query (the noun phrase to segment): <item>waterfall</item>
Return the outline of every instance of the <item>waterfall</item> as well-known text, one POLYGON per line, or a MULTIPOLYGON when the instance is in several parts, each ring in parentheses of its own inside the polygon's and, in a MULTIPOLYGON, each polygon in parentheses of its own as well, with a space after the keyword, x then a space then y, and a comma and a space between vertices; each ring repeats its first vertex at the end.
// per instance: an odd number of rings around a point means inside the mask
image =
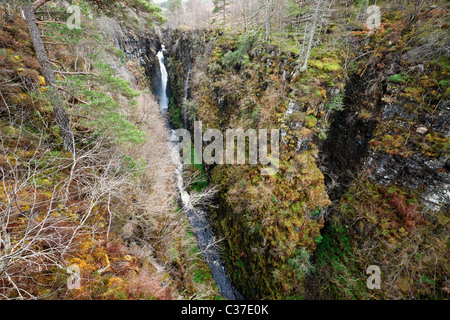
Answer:
POLYGON ((167 70, 164 63, 164 55, 165 47, 166 46, 162 45, 162 48, 157 54, 158 59, 160 64, 161 76, 161 83, 160 102, 161 110, 163 111, 167 111, 169 102, 167 94, 167 89, 168 75, 167 70))
POLYGON ((184 128, 187 128, 187 118, 186 105, 188 96, 189 82, 191 70, 191 69, 190 65, 188 68, 187 75, 184 85, 184 92, 183 111, 183 116, 184 128))
MULTIPOLYGON (((170 135, 169 149, 171 152, 171 158, 176 167, 175 171, 177 187, 180 194, 183 210, 187 215, 192 231, 196 234, 198 248, 210 268, 214 280, 223 298, 231 300, 243 300, 244 298, 234 287, 229 279, 223 266, 222 260, 219 249, 206 213, 193 207, 189 193, 186 189, 183 177, 183 164, 180 157, 179 141, 174 131, 172 129, 170 135)), ((161 51, 158 52, 157 56, 159 60, 161 69, 161 85, 162 89, 160 103, 160 108, 162 113, 166 112, 168 108, 167 84, 168 74, 164 64, 164 54, 165 48, 163 44, 161 51)), ((188 94, 188 86, 191 69, 189 66, 186 80, 184 84, 184 98, 186 101, 188 94)), ((184 126, 187 127, 186 105, 184 103, 184 126)))

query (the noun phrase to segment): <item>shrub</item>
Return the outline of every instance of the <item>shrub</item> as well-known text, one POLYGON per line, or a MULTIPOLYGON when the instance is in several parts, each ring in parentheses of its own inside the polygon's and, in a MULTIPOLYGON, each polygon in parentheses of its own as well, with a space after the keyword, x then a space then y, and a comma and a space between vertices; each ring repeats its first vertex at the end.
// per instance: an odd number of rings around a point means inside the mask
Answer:
POLYGON ((222 60, 223 64, 226 68, 234 68, 249 64, 250 60, 248 53, 253 43, 253 39, 249 37, 241 36, 238 39, 238 49, 235 51, 229 51, 224 55, 222 60))
POLYGON ((333 97, 330 102, 326 105, 327 109, 333 111, 343 111, 345 107, 343 100, 344 100, 345 96, 345 91, 344 89, 341 93, 333 97))
POLYGON ((387 80, 388 82, 401 83, 405 83, 407 79, 403 74, 397 74, 390 76, 387 80))

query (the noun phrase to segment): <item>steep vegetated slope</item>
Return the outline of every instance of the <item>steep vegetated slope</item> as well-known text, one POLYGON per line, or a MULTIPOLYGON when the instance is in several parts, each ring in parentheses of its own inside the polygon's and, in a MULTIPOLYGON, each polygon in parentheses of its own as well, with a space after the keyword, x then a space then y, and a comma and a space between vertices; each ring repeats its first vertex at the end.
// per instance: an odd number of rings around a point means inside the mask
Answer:
POLYGON ((0 60, 0 297, 8 299, 36 298, 55 299, 142 299, 217 298, 218 294, 207 266, 201 259, 187 220, 178 207, 165 123, 159 114, 159 107, 149 90, 150 86, 137 60, 129 61, 117 46, 117 34, 133 31, 133 25, 117 23, 114 19, 97 16, 89 1, 79 1, 82 11, 81 29, 69 29, 65 22, 68 16, 66 8, 46 3, 46 9, 36 13, 49 60, 57 77, 56 86, 69 115, 75 138, 76 153, 66 151, 54 118, 46 84, 34 52, 26 24, 16 3, 1 4, 0 60), (68 278, 67 267, 79 268, 81 278, 80 289, 69 290, 66 283, 68 278))
POLYGON ((368 1, 335 1, 330 19, 312 46, 306 70, 300 71, 304 57, 295 41, 298 30, 286 28, 284 34, 226 30, 166 30, 159 34, 139 31, 139 18, 124 19, 120 25, 112 18, 94 15, 90 2, 82 1, 82 29, 69 30, 64 22, 67 16, 65 9, 56 5, 36 13, 47 53, 58 79, 56 84, 70 118, 77 151, 73 154, 66 151, 53 113, 48 90, 18 6, 0 6, 3 24, 0 30, 0 184, 0 294, 2 298, 155 299, 188 298, 219 298, 207 265, 200 258, 193 233, 178 206, 167 142, 167 128, 156 103, 160 90, 160 70, 156 54, 165 43, 169 83, 169 119, 173 128, 187 127, 192 133, 194 121, 201 121, 206 129, 281 129, 280 168, 275 176, 261 176, 260 165, 193 165, 185 170, 201 177, 190 188, 199 192, 209 184, 219 189, 213 205, 207 208, 218 235, 227 272, 235 286, 246 298, 261 299, 425 299, 448 298, 449 144, 449 110, 448 5, 418 7, 414 2, 378 1, 383 13, 380 29, 369 31, 357 18, 368 1), (381 268, 381 290, 368 290, 366 269, 372 264, 381 268), (82 279, 80 290, 67 290, 68 265, 79 266, 82 279))
MULTIPOLYGON (((374 107, 367 103, 368 92, 358 89, 351 92, 358 100, 350 99, 346 102, 346 110, 337 114, 332 130, 333 134, 324 147, 324 165, 330 172, 331 195, 335 201, 327 227, 323 233, 324 239, 316 253, 317 270, 313 275, 320 283, 316 297, 325 298, 432 299, 437 298, 448 298, 449 290, 448 275, 449 259, 448 248, 449 164, 448 160, 449 148, 449 90, 447 80, 449 75, 448 62, 448 8, 431 8, 419 12, 411 23, 398 12, 390 13, 381 30, 369 37, 364 32, 355 32, 354 36, 362 45, 356 55, 367 55, 355 64, 359 79, 365 79, 371 67, 376 64, 377 75, 382 85, 382 93, 377 95, 378 107, 374 107), (346 167, 352 169, 351 163, 357 158, 352 153, 342 154, 342 150, 347 148, 349 138, 353 140, 352 145, 357 146, 370 141, 357 171, 346 172, 346 167), (367 290, 365 270, 370 265, 377 265, 381 268, 383 285, 381 290, 367 290), (370 126, 370 136, 366 136, 352 129, 370 126), (332 184, 339 181, 342 176, 347 184, 343 186, 332 184)), ((370 89, 374 81, 365 81, 365 88, 370 89)))
POLYGON ((216 206, 209 209, 219 236, 224 238, 222 246, 227 269, 236 287, 248 298, 324 298, 328 299, 411 298, 448 298, 448 151, 448 7, 427 7, 413 14, 414 6, 398 6, 387 2, 380 29, 372 32, 359 23, 341 23, 339 10, 311 53, 307 72, 299 72, 298 52, 287 45, 272 45, 248 34, 223 34, 219 31, 194 32, 175 30, 164 37, 170 58, 169 69, 173 99, 179 99, 171 108, 172 123, 181 127, 183 108, 187 108, 190 130, 194 120, 202 120, 204 130, 215 127, 223 132, 228 128, 259 129, 280 128, 282 136, 279 172, 273 176, 261 176, 258 165, 220 165, 203 167, 210 183, 219 187, 216 206), (371 264, 381 267, 382 290, 368 290, 366 270, 371 264), (189 85, 189 101, 181 101, 183 85, 189 69, 193 71, 189 85))

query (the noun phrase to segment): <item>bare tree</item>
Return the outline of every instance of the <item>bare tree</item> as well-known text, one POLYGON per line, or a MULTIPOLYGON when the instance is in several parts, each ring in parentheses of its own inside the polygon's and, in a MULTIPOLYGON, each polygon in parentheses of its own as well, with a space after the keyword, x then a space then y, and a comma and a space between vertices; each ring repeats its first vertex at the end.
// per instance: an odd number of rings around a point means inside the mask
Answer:
POLYGON ((213 4, 210 2, 206 2, 206 3, 201 0, 189 0, 186 5, 186 9, 183 18, 184 24, 193 28, 204 27, 208 24, 211 19, 212 12, 213 8, 213 4))
POLYGON ((311 1, 310 3, 313 7, 304 18, 305 20, 304 24, 305 26, 306 46, 304 42, 301 58, 302 56, 300 71, 304 73, 307 69, 307 65, 314 42, 315 38, 318 32, 320 35, 320 30, 327 21, 330 15, 331 11, 331 1, 327 0, 319 0, 315 1, 311 1))
POLYGON ((8 299, 31 299, 39 297, 33 288, 29 288, 27 281, 40 273, 51 273, 54 268, 65 271, 67 267, 66 257, 75 252, 81 239, 86 236, 97 237, 104 231, 96 216, 100 214, 98 208, 104 207, 108 224, 107 235, 114 211, 112 208, 123 200, 132 186, 133 173, 124 168, 122 152, 103 148, 105 141, 98 141, 88 148, 79 150, 76 156, 65 153, 53 153, 49 151, 43 130, 38 134, 27 131, 23 115, 16 120, 12 119, 8 130, 3 130, 0 134, 0 297, 8 299), (30 146, 26 149, 22 148, 24 143, 30 146))

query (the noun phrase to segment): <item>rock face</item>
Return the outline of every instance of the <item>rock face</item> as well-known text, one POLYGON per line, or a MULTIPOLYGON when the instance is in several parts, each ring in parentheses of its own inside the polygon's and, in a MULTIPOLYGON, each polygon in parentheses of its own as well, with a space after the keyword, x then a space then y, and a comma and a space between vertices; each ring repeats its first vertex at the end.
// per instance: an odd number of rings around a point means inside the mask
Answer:
MULTIPOLYGON (((402 141, 404 145, 395 150, 373 147, 367 157, 363 170, 369 173, 369 178, 383 186, 389 186, 393 184, 412 190, 419 191, 419 198, 425 212, 443 209, 450 204, 449 190, 450 182, 448 153, 445 149, 445 141, 450 137, 447 123, 440 118, 446 112, 445 108, 439 112, 436 116, 430 115, 423 117, 422 110, 409 110, 403 106, 412 102, 399 100, 397 104, 387 103, 384 107, 379 126, 384 135, 384 143, 388 144, 397 139, 402 141), (433 144, 433 139, 443 140, 441 146, 433 144), (405 135, 398 135, 403 131, 405 135), (429 150, 434 147, 434 151, 429 150)), ((393 85, 389 83, 388 88, 393 85)))
MULTIPOLYGON (((181 33, 176 31, 166 37, 169 59, 173 105, 180 112, 179 103, 175 103, 182 96, 183 82, 186 78, 186 72, 190 65, 192 72, 191 101, 197 108, 194 115, 203 122, 204 127, 216 128, 224 132, 228 128, 256 128, 268 126, 276 129, 281 125, 271 118, 276 115, 275 108, 279 108, 279 113, 284 125, 285 139, 282 146, 290 151, 283 151, 285 161, 281 167, 279 176, 262 177, 257 166, 204 166, 211 184, 220 187, 214 207, 209 208, 210 217, 214 223, 219 237, 225 239, 221 244, 227 271, 234 284, 246 298, 282 298, 288 296, 299 296, 303 293, 302 277, 308 271, 309 255, 315 246, 323 221, 320 217, 320 208, 330 205, 324 187, 323 176, 316 164, 317 148, 312 143, 313 133, 308 127, 317 121, 312 114, 309 119, 303 107, 293 98, 291 110, 287 110, 283 100, 288 100, 288 91, 279 90, 288 77, 289 64, 287 56, 278 58, 276 49, 266 48, 269 55, 262 58, 256 51, 248 59, 257 59, 261 64, 254 65, 258 70, 236 66, 231 70, 221 65, 222 56, 229 50, 233 50, 233 43, 218 43, 213 34, 181 33), (270 120, 258 114, 270 108, 270 120), (266 76, 267 70, 276 75, 273 82, 266 76), (302 113, 301 118, 294 118, 294 114, 302 113), (243 73, 235 75, 237 69, 243 73), (299 187, 300 182, 305 186, 299 187)), ((171 113, 173 122, 176 114, 171 113)))
POLYGON ((385 40, 399 35, 395 33, 377 38, 377 45, 384 49, 380 55, 369 58, 365 63, 364 85, 359 84, 356 77, 351 75, 346 87, 362 88, 362 90, 347 90, 346 109, 335 114, 328 139, 322 149, 323 160, 322 167, 327 179, 328 191, 334 204, 331 208, 331 215, 322 233, 324 240, 315 252, 313 260, 318 270, 308 280, 309 298, 330 298, 367 299, 374 295, 381 299, 448 298, 448 284, 445 275, 449 259, 447 246, 450 198, 449 193, 450 182, 448 156, 449 148, 448 115, 448 94, 436 83, 445 75, 443 66, 430 64, 425 68, 415 68, 415 62, 400 61, 396 52, 382 46, 385 40), (365 271, 369 265, 378 265, 382 273, 382 290, 374 291, 367 290, 365 271), (398 76, 407 70, 415 70, 410 78, 403 79, 398 76), (372 83, 380 83, 379 90, 369 92, 372 83))
POLYGON ((354 178, 356 173, 360 171, 361 165, 367 155, 368 147, 368 143, 371 139, 378 121, 360 119, 357 112, 349 111, 340 111, 335 114, 329 133, 329 137, 325 142, 321 150, 322 163, 321 164, 327 178, 328 188, 328 193, 333 200, 338 200, 354 178))
POLYGON ((126 35, 120 35, 117 39, 118 46, 124 51, 127 56, 139 59, 141 66, 144 70, 146 75, 150 82, 151 90, 157 97, 161 91, 161 72, 157 54, 161 49, 162 42, 159 36, 153 33, 141 35, 137 36, 128 32, 126 35))
MULTIPOLYGON (((180 128, 184 126, 184 117, 185 108, 183 108, 184 101, 184 97, 189 95, 189 82, 191 69, 193 68, 195 59, 203 53, 205 49, 199 39, 206 34, 202 31, 198 31, 184 32, 180 30, 167 30, 164 34, 164 40, 167 50, 167 55, 170 57, 167 65, 169 76, 169 89, 171 100, 169 107, 169 111, 171 123, 174 128, 180 128)), ((187 121, 186 125, 192 129, 193 124, 187 121)))
MULTIPOLYGON (((207 127, 220 129, 237 128, 278 127, 282 133, 280 173, 273 177, 261 177, 256 166, 204 166, 209 182, 219 187, 215 208, 209 209, 219 237, 225 240, 221 243, 227 271, 235 286, 248 298, 369 298, 373 296, 384 298, 442 297, 448 295, 445 274, 448 263, 446 240, 448 236, 448 208, 450 201, 449 159, 449 103, 444 91, 437 83, 445 74, 441 65, 414 68, 414 63, 401 62, 397 51, 383 45, 402 35, 399 29, 391 33, 381 33, 374 39, 353 37, 355 56, 364 56, 353 69, 344 72, 339 66, 342 61, 330 54, 318 58, 308 74, 296 74, 295 57, 270 47, 255 47, 244 56, 241 63, 226 65, 225 55, 238 52, 236 39, 218 39, 210 32, 167 31, 164 36, 167 52, 171 101, 169 108, 172 124, 181 128, 183 98, 188 71, 192 70, 189 98, 194 106, 189 111, 207 127), (369 265, 379 265, 383 274, 383 291, 368 292, 365 271, 369 265), (372 41, 382 44, 382 50, 376 55, 370 53, 372 41), (330 107, 336 97, 343 97, 343 106, 335 109, 330 107), (397 76, 406 70, 414 70, 411 77, 404 81, 397 76), (426 105, 419 101, 430 92, 426 105)), ((148 48, 141 55, 149 58, 144 64, 151 75, 157 68, 151 58, 157 55, 148 48)), ((160 46, 157 40, 146 40, 145 46, 160 46)), ((143 42, 126 42, 132 46, 143 42)))

